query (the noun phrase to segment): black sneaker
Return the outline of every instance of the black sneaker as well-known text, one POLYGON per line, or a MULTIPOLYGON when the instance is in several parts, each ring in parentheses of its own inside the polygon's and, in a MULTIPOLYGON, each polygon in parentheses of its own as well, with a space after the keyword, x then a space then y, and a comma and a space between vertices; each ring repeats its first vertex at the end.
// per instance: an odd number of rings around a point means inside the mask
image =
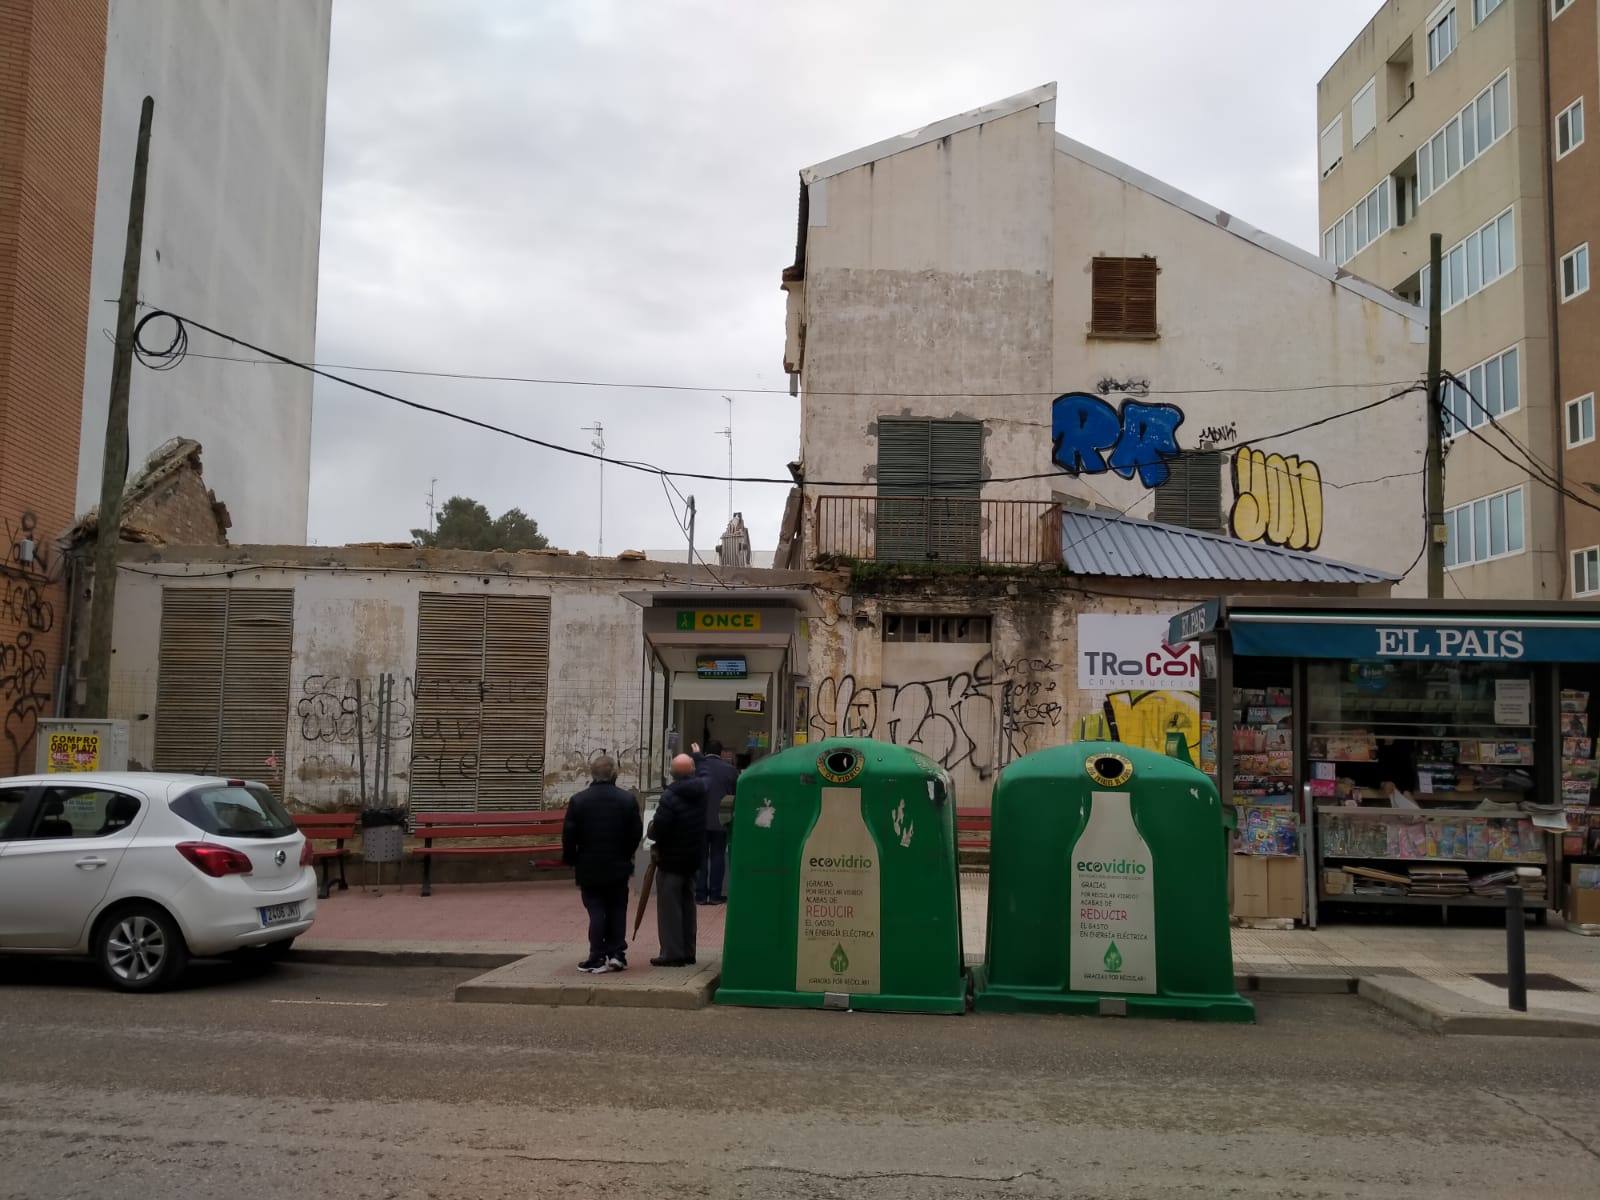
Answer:
POLYGON ((605 964, 608 971, 615 972, 625 971, 627 968, 627 964, 625 956, 619 955, 608 956, 605 964))
POLYGON ((581 972, 588 973, 603 973, 607 970, 606 959, 596 956, 592 956, 579 964, 577 969, 581 972))

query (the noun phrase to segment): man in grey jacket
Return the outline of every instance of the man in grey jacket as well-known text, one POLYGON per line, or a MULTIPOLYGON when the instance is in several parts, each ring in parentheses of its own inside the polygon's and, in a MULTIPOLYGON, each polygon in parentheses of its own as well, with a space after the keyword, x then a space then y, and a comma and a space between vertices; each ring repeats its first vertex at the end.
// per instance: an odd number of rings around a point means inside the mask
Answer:
POLYGON ((725 873, 728 838, 727 827, 731 822, 738 770, 724 757, 721 742, 713 740, 706 744, 703 754, 698 743, 691 745, 697 775, 706 785, 705 809, 706 851, 696 877, 696 902, 701 905, 726 903, 725 873))

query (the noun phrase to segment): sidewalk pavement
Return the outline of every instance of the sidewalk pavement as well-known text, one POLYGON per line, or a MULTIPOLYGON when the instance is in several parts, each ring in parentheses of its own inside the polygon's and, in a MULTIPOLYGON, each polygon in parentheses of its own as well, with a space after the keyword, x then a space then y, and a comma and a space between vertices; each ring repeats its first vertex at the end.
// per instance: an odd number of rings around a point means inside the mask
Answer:
MULTIPOLYGON (((458 988, 458 1000, 546 1004, 617 1004, 650 1007, 699 1007, 709 999, 719 978, 725 907, 699 907, 698 965, 691 968, 654 968, 648 960, 659 952, 653 903, 629 952, 629 971, 594 977, 576 971, 586 952, 587 918, 570 880, 511 884, 440 885, 425 899, 414 886, 372 889, 356 886, 321 903, 313 930, 299 944, 302 957, 327 961, 447 964, 483 967, 488 973, 458 988)), ((1427 1028, 1452 1033, 1507 1033, 1600 1037, 1600 940, 1567 932, 1552 913, 1551 927, 1527 930, 1528 1014, 1510 1014, 1503 989, 1477 976, 1506 971, 1503 929, 1362 923, 1280 931, 1233 929, 1233 954, 1241 989, 1280 992, 1356 992, 1427 1028)), ((985 938, 987 875, 967 873, 961 877, 964 949, 969 963, 981 961, 985 938)), ((630 930, 638 897, 630 902, 630 930)))

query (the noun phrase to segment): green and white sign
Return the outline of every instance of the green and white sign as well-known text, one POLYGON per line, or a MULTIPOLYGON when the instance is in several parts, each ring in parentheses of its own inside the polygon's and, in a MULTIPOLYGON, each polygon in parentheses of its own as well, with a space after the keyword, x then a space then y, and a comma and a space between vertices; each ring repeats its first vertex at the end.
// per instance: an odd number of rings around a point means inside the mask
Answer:
POLYGON ((1072 991, 1155 994, 1157 973, 1153 863, 1148 849, 1133 820, 1130 796, 1124 792, 1092 792, 1089 820, 1072 851, 1070 866, 1072 914, 1069 977, 1072 991))

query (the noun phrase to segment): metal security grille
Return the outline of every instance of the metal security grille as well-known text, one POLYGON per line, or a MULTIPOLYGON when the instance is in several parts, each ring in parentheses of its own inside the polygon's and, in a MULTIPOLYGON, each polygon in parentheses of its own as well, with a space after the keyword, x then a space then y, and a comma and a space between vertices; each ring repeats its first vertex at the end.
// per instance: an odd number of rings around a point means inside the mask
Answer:
POLYGON ((1154 518, 1156 522, 1211 532, 1223 531, 1222 490, 1223 455, 1217 451, 1186 451, 1167 462, 1169 473, 1167 480, 1157 487, 1154 494, 1154 518))
POLYGON ((293 589, 167 588, 163 590, 154 766, 158 770, 193 772, 259 780, 280 794, 286 747, 293 634, 293 589))
POLYGON ((1156 295, 1158 268, 1155 258, 1096 257, 1092 260, 1091 281, 1092 294, 1090 331, 1093 335, 1136 338, 1155 338, 1158 334, 1156 295))
POLYGON ((480 597, 425 593, 420 596, 410 798, 412 811, 510 811, 542 807, 551 606, 546 597, 480 597))
POLYGON ((955 562, 976 562, 979 558, 983 426, 981 422, 882 418, 878 424, 878 500, 875 518, 875 557, 880 561, 941 560, 955 562))

